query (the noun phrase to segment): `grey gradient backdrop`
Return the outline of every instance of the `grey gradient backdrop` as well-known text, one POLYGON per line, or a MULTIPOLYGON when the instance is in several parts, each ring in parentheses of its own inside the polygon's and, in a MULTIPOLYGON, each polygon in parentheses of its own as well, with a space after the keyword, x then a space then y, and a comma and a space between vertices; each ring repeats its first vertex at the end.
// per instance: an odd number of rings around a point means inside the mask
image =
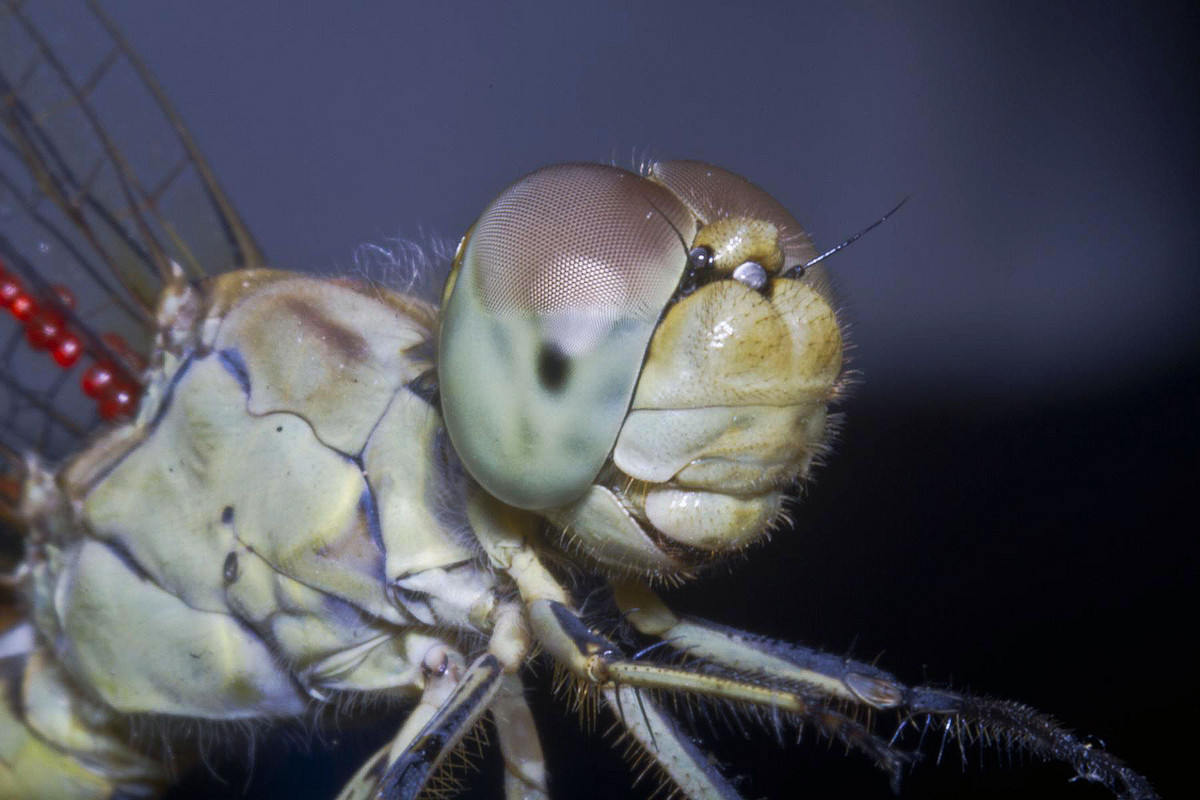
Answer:
MULTIPOLYGON (((676 604, 772 633, 874 658, 911 680, 945 681, 1029 701, 1101 737, 1170 791, 1186 751, 1166 725, 1195 727, 1196 683, 1182 658, 1194 627, 1197 368, 1199 358, 1195 12, 1161 6, 1012 4, 586 3, 173 3, 128 0, 108 6, 183 112, 235 201, 278 266, 327 272, 347 268, 356 244, 429 231, 456 239, 493 194, 525 171, 554 161, 684 157, 710 160, 754 179, 789 207, 821 245, 832 245, 910 194, 905 210, 831 263, 851 326, 857 382, 838 451, 797 514, 798 530, 754 554, 749 565, 681 593, 676 604)), ((728 756, 754 777, 746 792, 787 798, 793 790, 887 797, 886 784, 859 759, 846 759, 810 742, 798 749, 728 744, 728 756)), ((906 795, 1104 797, 1065 782, 1064 770, 998 769, 994 754, 966 769, 919 770, 906 795)), ((598 740, 575 739, 551 710, 553 773, 562 797, 610 797, 627 779, 611 755, 582 760, 598 740)), ((250 791, 281 796, 326 792, 350 764, 267 754, 250 791)), ((199 796, 225 791, 219 782, 192 782, 186 791, 199 796)))

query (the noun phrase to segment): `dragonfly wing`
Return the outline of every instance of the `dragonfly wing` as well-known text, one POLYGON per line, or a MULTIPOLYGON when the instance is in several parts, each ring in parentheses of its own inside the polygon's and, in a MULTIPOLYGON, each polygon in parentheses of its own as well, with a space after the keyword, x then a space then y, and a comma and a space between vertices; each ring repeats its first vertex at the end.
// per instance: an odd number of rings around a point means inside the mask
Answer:
POLYGON ((140 59, 94 2, 87 11, 75 3, 0 1, 0 196, 0 277, 12 278, 34 304, 79 338, 81 352, 70 368, 57 368, 45 348, 30 347, 29 321, 8 313, 0 321, 0 443, 10 454, 36 451, 53 460, 77 447, 97 425, 96 402, 81 395, 77 384, 91 364, 114 363, 133 384, 152 341, 154 308, 164 284, 178 274, 195 277, 264 264, 262 252, 223 192, 183 123, 140 59), (62 286, 75 303, 65 303, 62 286))

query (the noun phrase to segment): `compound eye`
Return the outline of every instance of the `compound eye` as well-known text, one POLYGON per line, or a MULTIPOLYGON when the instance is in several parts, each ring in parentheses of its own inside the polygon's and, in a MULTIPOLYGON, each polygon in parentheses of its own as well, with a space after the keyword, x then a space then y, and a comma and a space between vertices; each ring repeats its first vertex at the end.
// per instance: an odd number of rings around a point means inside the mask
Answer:
POLYGON ((574 500, 586 490, 606 462, 624 419, 653 330, 687 267, 697 221, 687 207, 662 186, 622 169, 592 164, 564 164, 545 168, 518 180, 489 205, 461 245, 445 300, 439 334, 438 371, 445 422, 452 441, 470 474, 489 492, 508 504, 529 509, 553 508, 574 500))
MULTIPOLYGON (((648 178, 664 186, 683 201, 704 226, 714 226, 725 220, 742 219, 771 226, 778 238, 781 259, 779 264, 770 264, 769 272, 778 273, 808 262, 817 254, 808 236, 788 210, 767 193, 741 176, 706 163, 695 161, 665 161, 656 163, 651 167, 648 178)), ((825 279, 823 270, 817 269, 805 281, 823 287, 825 279)), ((731 271, 743 262, 739 258, 726 266, 731 271)), ((719 262, 722 253, 715 256, 719 262)))

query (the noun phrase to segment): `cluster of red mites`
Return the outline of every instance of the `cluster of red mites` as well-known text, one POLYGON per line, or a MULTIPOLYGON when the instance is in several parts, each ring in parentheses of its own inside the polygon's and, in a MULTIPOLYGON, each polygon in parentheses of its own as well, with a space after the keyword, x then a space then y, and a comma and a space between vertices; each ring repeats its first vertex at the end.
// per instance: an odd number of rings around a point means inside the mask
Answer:
MULTIPOLYGON (((60 285, 50 287, 58 303, 38 303, 0 259, 0 305, 23 325, 28 343, 36 350, 48 352, 58 366, 65 370, 74 366, 84 353, 84 346, 79 336, 71 331, 58 308, 74 310, 76 302, 74 295, 67 287, 60 285)), ((141 387, 128 376, 128 369, 103 360, 97 360, 84 372, 81 382, 82 391, 97 402, 100 416, 108 421, 131 416, 136 409, 141 387)), ((102 336, 103 344, 117 356, 135 366, 140 359, 119 334, 107 333, 102 336)))

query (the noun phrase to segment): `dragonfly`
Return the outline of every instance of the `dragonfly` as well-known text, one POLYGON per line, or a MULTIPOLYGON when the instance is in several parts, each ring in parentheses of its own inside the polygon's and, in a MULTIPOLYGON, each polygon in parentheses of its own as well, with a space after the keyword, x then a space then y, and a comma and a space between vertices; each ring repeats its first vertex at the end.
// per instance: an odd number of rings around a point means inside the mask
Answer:
POLYGON ((550 797, 554 786, 525 687, 545 679, 586 730, 600 728, 632 764, 630 779, 664 796, 738 798, 739 786, 709 754, 702 732, 727 725, 784 741, 805 732, 855 752, 898 787, 926 736, 957 752, 988 743, 1053 759, 1124 797, 1155 797, 1150 782, 1095 743, 1023 704, 905 682, 877 665, 691 618, 670 608, 659 594, 740 558, 786 517, 789 499, 826 450, 830 409, 844 386, 842 330, 826 278, 822 255, 789 212, 747 179, 706 163, 663 160, 630 171, 604 164, 556 164, 516 179, 486 207, 458 244, 439 303, 354 275, 324 280, 274 270, 150 72, 99 7, 89 2, 88 37, 57 47, 39 21, 39 6, 5 1, 3 187, 0 301, 9 320, 3 355, 3 520, 7 557, 2 676, 11 698, 0 721, 0 796, 74 798, 157 795, 206 754, 203 739, 301 722, 318 727, 360 713, 391 722, 388 740, 366 757, 340 798, 452 795, 481 736, 495 740, 506 797, 550 797), (132 125, 102 113, 118 101, 143 106, 132 125))

